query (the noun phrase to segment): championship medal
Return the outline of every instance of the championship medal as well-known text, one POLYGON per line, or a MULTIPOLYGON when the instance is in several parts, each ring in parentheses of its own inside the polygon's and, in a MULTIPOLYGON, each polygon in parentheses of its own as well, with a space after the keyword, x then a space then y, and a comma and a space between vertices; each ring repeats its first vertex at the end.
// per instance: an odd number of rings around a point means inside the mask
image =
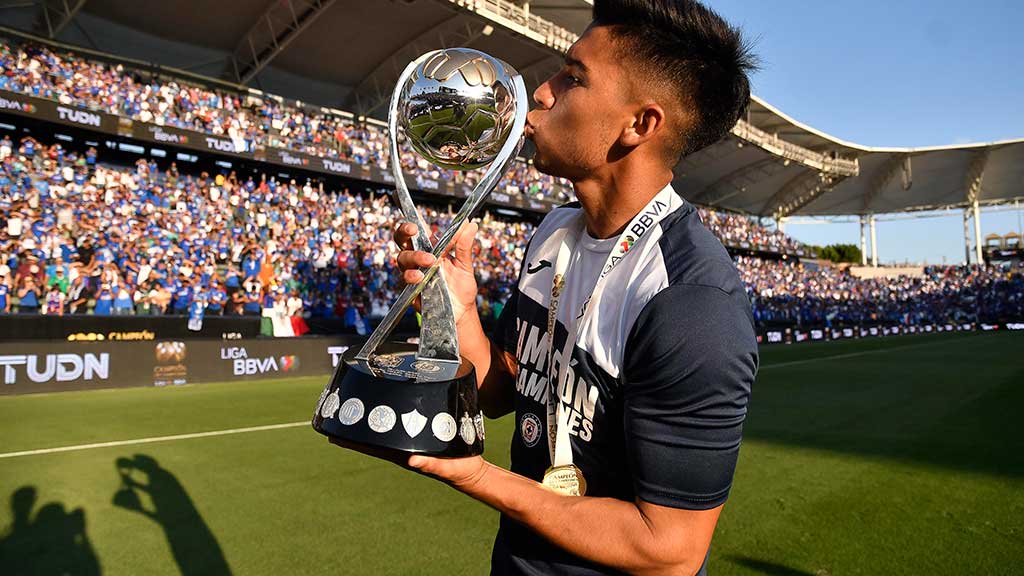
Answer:
POLYGON ((571 463, 566 465, 556 466, 549 468, 545 473, 541 483, 546 487, 558 493, 569 496, 584 496, 587 488, 586 481, 580 469, 571 463))

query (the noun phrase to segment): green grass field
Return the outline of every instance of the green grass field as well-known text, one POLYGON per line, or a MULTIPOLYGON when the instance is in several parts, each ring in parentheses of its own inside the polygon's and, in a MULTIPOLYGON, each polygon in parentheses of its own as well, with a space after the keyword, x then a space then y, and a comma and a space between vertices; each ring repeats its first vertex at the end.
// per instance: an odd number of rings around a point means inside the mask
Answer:
MULTIPOLYGON (((860 574, 1019 574, 1024 572, 1024 438, 1018 418, 1024 402, 1024 333, 934 335, 764 348, 734 488, 712 545, 711 574, 821 575, 860 574)), ((0 458, 0 574, 217 574, 254 575, 313 574, 480 574, 486 572, 498 514, 439 483, 330 445, 306 425, 234 434, 0 458)), ((85 392, 0 398, 0 453, 307 421, 325 378, 304 379, 85 392)), ((488 422, 488 459, 507 466, 511 418, 488 422)))

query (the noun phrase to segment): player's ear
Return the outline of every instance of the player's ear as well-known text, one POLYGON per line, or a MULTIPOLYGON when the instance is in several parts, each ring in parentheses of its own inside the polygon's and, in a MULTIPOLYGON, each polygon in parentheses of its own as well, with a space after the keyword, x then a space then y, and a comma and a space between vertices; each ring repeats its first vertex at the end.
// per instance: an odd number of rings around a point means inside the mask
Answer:
POLYGON ((650 141, 665 128, 666 116, 664 109, 655 102, 651 102, 638 108, 633 117, 631 122, 623 131, 618 142, 623 146, 631 148, 650 141))

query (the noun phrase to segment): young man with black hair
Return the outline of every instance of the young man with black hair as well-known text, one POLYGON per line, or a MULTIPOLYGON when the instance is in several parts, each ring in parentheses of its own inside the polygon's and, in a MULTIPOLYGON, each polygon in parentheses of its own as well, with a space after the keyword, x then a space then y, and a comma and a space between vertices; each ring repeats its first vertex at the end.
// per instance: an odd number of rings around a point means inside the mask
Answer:
MULTIPOLYGON (((731 486, 749 396, 759 360, 749 301, 728 253, 699 220, 696 209, 672 190, 673 169, 679 159, 724 137, 748 105, 751 58, 737 31, 700 3, 690 0, 595 0, 593 23, 566 54, 563 68, 535 91, 536 108, 529 113, 527 133, 536 146, 535 166, 543 172, 571 180, 579 201, 550 212, 531 239, 518 285, 506 304, 494 340, 485 337, 476 308, 472 250, 476 226, 466 224, 444 265, 457 316, 461 352, 477 369, 481 407, 490 418, 515 412, 511 472, 477 458, 448 460, 412 455, 409 467, 439 478, 503 513, 492 557, 492 574, 703 574, 712 534, 731 486)), ((411 224, 401 225, 396 233, 404 281, 417 283, 433 257, 410 249, 411 224)))

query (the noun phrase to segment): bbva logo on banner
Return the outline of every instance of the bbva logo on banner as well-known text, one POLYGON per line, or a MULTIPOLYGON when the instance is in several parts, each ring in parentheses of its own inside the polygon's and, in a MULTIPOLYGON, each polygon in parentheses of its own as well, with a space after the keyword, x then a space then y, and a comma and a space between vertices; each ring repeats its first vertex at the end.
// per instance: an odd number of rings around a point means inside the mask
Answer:
POLYGON ((4 384, 17 384, 18 367, 23 366, 25 375, 34 383, 44 383, 52 381, 63 382, 78 380, 105 380, 109 378, 109 353, 87 353, 82 355, 76 354, 16 355, 0 355, 0 364, 4 369, 4 384))
POLYGON ((221 359, 232 361, 232 375, 239 376, 262 374, 269 372, 288 372, 298 368, 298 356, 294 355, 259 357, 250 357, 244 347, 223 347, 221 351, 221 359))

